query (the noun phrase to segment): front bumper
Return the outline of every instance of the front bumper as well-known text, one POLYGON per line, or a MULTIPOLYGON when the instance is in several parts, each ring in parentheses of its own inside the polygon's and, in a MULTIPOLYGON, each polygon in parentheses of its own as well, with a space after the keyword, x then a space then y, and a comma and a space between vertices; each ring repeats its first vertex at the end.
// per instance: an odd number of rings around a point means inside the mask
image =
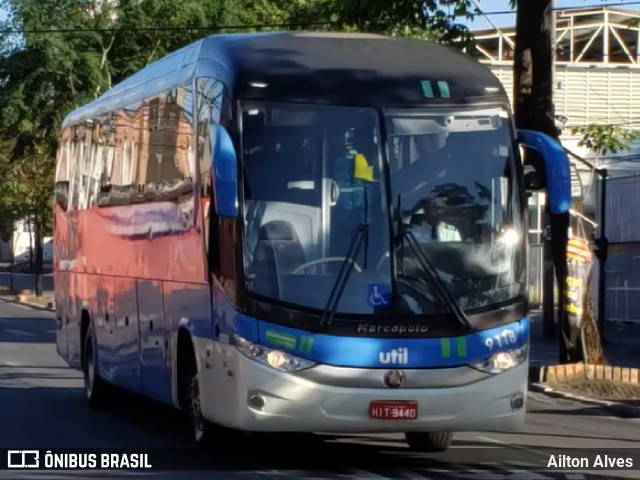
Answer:
POLYGON ((500 375, 481 375, 469 380, 470 367, 448 368, 445 377, 461 381, 442 384, 443 369, 406 371, 408 375, 420 376, 423 385, 440 385, 426 387, 389 389, 381 385, 375 387, 363 380, 373 375, 381 379, 387 370, 356 369, 322 366, 324 378, 342 380, 338 382, 313 380, 294 374, 281 372, 249 359, 233 349, 226 351, 225 372, 215 369, 202 371, 203 412, 210 421, 229 427, 247 431, 278 432, 361 433, 425 431, 478 431, 515 430, 522 426, 525 417, 528 370, 528 361, 500 375), (379 420, 369 418, 369 403, 374 400, 410 400, 418 402, 418 418, 413 420, 379 420), (350 384, 344 380, 347 370, 349 377, 361 380, 350 384), (440 377, 440 382, 430 382, 430 378, 440 377))

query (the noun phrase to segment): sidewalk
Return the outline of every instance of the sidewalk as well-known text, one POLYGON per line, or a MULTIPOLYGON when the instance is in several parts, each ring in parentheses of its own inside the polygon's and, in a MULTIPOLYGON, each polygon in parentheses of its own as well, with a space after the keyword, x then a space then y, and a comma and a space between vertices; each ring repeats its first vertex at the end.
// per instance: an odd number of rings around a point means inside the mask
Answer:
POLYGON ((605 357, 610 366, 600 366, 575 364, 571 365, 558 365, 558 338, 547 339, 543 338, 542 313, 538 310, 531 312, 531 351, 530 390, 543 393, 553 397, 575 400, 593 405, 597 408, 603 408, 615 415, 626 418, 640 418, 640 324, 606 322, 604 327, 606 342, 603 346, 605 357), (548 370, 545 375, 541 370, 548 370))
MULTIPOLYGON (((604 327, 606 340, 608 340, 608 344, 603 345, 605 356, 610 364, 621 367, 640 368, 640 324, 634 324, 611 322, 607 322, 604 327)), ((558 337, 547 339, 543 338, 542 321, 542 312, 538 310, 531 310, 531 366, 538 366, 558 364, 558 337)), ((559 333, 558 326, 555 333, 559 333)))

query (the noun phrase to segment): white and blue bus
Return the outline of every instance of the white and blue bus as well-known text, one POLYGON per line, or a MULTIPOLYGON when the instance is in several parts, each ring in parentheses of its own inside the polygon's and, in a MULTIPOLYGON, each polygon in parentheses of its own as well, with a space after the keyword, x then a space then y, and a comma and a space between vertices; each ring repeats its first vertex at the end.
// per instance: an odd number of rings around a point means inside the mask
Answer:
POLYGON ((84 372, 87 396, 93 406, 105 405, 111 387, 123 388, 189 412, 196 442, 224 441, 224 427, 249 432, 404 433, 411 449, 440 452, 450 445, 453 432, 517 429, 524 423, 528 380, 529 326, 527 295, 527 188, 545 187, 552 214, 565 214, 570 207, 569 162, 562 149, 547 135, 515 129, 507 96, 496 76, 469 56, 435 43, 373 35, 281 32, 208 36, 146 67, 89 104, 69 114, 62 127, 56 177, 55 280, 59 355, 84 372), (525 175, 522 152, 529 150, 542 160, 537 172, 525 175))

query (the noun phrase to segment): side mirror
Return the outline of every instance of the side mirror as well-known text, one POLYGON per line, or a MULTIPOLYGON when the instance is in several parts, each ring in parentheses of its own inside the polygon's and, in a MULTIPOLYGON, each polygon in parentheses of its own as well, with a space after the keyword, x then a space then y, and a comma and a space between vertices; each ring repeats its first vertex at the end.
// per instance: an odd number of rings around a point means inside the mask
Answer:
POLYGON ((222 217, 236 218, 238 215, 238 193, 237 170, 237 159, 235 149, 231 137, 225 128, 219 125, 212 125, 210 132, 210 138, 213 143, 212 148, 212 165, 215 206, 217 214, 222 217))
MULTIPOLYGON (((567 213, 571 207, 571 187, 570 162, 566 153, 559 143, 551 137, 543 133, 530 130, 518 130, 518 140, 522 147, 535 151, 541 157, 545 168, 546 176, 547 201, 551 214, 567 213)), ((538 172, 535 172, 538 178, 538 172)))

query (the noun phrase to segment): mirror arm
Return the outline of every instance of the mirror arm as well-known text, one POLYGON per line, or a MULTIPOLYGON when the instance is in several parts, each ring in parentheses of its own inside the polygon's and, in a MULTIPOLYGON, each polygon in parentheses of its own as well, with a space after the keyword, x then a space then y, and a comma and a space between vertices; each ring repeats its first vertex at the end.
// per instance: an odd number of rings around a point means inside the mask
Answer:
POLYGON ((569 159, 565 151, 557 141, 551 137, 543 133, 531 130, 518 130, 518 137, 519 143, 524 147, 538 152, 544 161, 546 173, 546 182, 548 202, 550 213, 555 214, 567 213, 571 207, 571 189, 570 166, 569 159))

